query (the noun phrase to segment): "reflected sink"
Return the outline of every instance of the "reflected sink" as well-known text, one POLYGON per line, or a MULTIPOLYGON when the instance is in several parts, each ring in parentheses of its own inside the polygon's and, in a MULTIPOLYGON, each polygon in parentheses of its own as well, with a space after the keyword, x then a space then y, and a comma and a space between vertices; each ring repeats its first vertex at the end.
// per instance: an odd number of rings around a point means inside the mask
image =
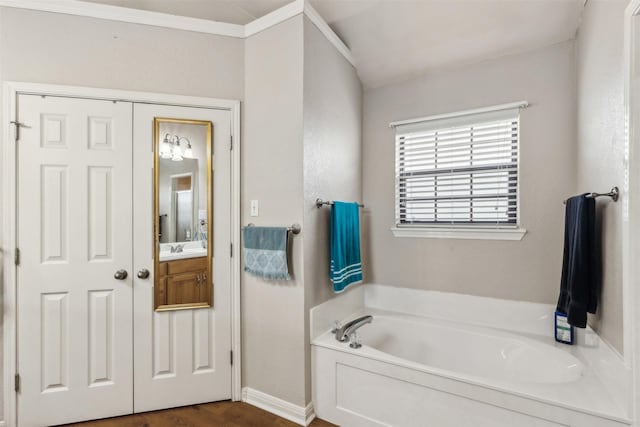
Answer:
POLYGON ((159 262, 190 258, 203 257, 207 256, 207 249, 202 247, 202 242, 197 241, 195 242, 181 242, 170 244, 160 244, 159 262), (171 252, 171 246, 184 245, 182 252, 171 252))

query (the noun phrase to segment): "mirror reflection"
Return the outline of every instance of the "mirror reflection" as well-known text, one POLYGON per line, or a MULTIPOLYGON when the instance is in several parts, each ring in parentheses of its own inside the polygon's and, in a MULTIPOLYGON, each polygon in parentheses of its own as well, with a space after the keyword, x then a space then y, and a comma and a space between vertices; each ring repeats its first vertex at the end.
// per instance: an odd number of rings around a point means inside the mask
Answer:
POLYGON ((155 247, 154 306, 156 310, 171 310, 210 307, 213 303, 213 291, 211 279, 211 266, 212 256, 211 237, 208 229, 212 219, 212 140, 213 124, 207 121, 161 118, 154 118, 155 185, 155 247))
POLYGON ((159 141, 160 149, 158 188, 158 200, 160 261, 206 256, 207 252, 207 226, 206 191, 200 191, 201 188, 206 189, 206 127, 201 125, 161 122, 159 128, 161 141, 159 141))

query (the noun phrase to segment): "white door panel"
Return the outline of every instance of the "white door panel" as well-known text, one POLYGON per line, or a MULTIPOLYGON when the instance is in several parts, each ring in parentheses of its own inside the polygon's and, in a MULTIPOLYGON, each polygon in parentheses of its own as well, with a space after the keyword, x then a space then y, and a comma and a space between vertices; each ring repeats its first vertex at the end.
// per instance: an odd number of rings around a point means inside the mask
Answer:
POLYGON ((132 224, 131 103, 20 95, 18 101, 18 118, 24 125, 18 145, 18 245, 21 251, 21 263, 18 270, 18 370, 21 376, 21 390, 18 396, 18 419, 21 426, 46 425, 132 413, 132 279, 115 280, 114 273, 121 268, 131 272, 132 254, 132 224))
POLYGON ((229 148, 231 115, 229 111, 221 110, 140 104, 134 104, 134 266, 136 270, 147 269, 152 273, 148 279, 134 278, 134 406, 135 412, 227 399, 231 398, 230 331, 230 244, 231 240, 230 219, 231 205, 230 152, 229 148), (214 306, 208 309, 154 312, 153 307, 153 144, 153 117, 205 120, 213 122, 214 190, 213 260, 214 306))

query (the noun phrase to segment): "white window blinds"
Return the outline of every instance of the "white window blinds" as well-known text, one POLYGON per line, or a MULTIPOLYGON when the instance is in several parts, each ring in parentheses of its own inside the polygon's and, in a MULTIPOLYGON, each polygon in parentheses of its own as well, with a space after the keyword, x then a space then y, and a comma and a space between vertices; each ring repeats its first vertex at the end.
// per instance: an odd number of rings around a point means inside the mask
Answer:
POLYGON ((397 226, 423 225, 515 227, 518 223, 518 156, 519 134, 519 107, 506 109, 441 116, 435 119, 417 120, 393 124, 396 129, 396 200, 395 213, 397 226))

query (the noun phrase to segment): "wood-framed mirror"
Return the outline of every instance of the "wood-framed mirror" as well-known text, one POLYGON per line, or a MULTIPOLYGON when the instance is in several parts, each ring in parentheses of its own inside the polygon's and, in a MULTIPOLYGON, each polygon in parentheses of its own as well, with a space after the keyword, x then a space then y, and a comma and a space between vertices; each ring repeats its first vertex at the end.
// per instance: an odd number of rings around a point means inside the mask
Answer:
POLYGON ((213 124, 208 121, 155 117, 154 122, 154 220, 155 227, 154 258, 154 309, 158 311, 213 307, 212 259, 213 255, 212 223, 213 219, 213 181, 212 165, 213 147, 213 124))

